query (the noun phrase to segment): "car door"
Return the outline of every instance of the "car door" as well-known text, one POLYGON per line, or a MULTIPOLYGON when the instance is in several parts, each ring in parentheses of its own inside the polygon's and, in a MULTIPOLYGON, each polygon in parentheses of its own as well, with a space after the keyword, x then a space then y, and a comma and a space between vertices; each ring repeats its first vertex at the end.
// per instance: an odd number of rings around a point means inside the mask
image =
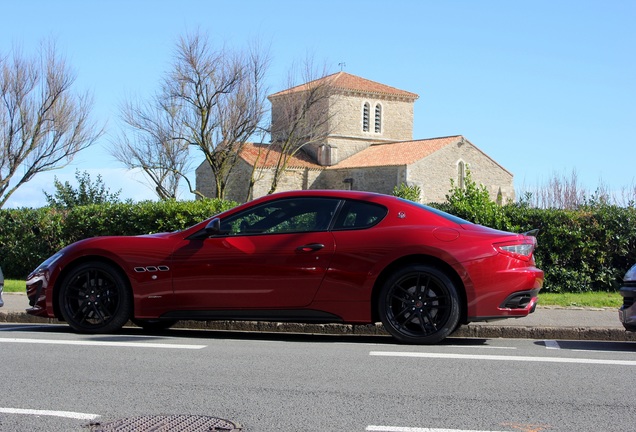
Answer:
POLYGON ((173 253, 174 291, 180 308, 203 310, 235 308, 261 309, 266 308, 295 308, 309 305, 319 288, 334 252, 335 243, 332 234, 327 230, 340 201, 336 199, 310 197, 306 198, 288 198, 270 202, 251 208, 220 221, 220 234, 207 238, 185 239, 173 253))

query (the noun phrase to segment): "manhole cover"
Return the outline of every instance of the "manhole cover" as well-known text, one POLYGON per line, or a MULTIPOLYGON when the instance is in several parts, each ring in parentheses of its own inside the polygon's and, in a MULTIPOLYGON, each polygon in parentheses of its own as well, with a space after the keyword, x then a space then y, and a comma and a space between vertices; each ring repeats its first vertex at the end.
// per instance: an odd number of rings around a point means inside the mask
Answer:
POLYGON ((106 423, 92 423, 89 425, 92 432, 203 432, 239 432, 243 429, 238 425, 230 421, 207 416, 185 415, 169 415, 165 416, 141 416, 121 419, 106 423))

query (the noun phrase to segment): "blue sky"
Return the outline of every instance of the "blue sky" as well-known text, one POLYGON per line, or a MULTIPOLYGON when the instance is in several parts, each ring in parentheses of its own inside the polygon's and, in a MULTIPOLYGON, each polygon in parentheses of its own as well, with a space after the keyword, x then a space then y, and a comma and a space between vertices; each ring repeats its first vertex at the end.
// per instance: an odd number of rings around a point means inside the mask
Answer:
MULTIPOLYGON (((414 139, 461 134, 514 174, 516 189, 538 186, 556 175, 569 178, 574 170, 582 186, 593 192, 600 184, 616 190, 635 185, 636 173, 634 169, 636 126, 636 1, 626 0, 573 1, 415 0, 322 0, 318 1, 264 0, 125 0, 94 1, 86 0, 3 0, 2 7, 3 24, 0 28, 0 53, 5 55, 17 44, 27 55, 35 52, 40 41, 52 37, 78 75, 76 90, 91 90, 95 99, 94 119, 106 125, 107 134, 94 147, 80 154, 68 168, 38 176, 13 195, 7 206, 39 207, 45 203, 43 190, 52 192, 53 177, 74 182, 74 170, 88 171, 93 179, 100 173, 107 187, 135 200, 155 198, 139 173, 128 172, 106 151, 118 129, 118 106, 128 95, 152 95, 168 67, 178 37, 198 29, 206 33, 215 44, 243 49, 256 38, 269 47, 272 60, 267 82, 272 93, 284 89, 291 65, 311 55, 318 64, 326 63, 330 72, 337 72, 342 62, 346 72, 419 94, 415 107, 414 139)), ((195 167, 202 159, 194 152, 195 167)), ((193 199, 184 191, 180 199, 193 199)))

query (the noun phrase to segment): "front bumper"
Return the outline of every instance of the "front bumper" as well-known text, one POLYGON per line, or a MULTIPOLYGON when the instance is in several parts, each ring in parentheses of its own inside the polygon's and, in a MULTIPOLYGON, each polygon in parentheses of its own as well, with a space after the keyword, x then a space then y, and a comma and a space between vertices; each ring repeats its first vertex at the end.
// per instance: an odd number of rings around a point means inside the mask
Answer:
POLYGON ((620 288, 619 292, 623 298, 623 304, 619 310, 619 319, 627 331, 636 331, 636 283, 630 284, 631 285, 620 288))
POLYGON ((39 274, 31 275, 29 279, 26 282, 26 288, 27 296, 29 300, 29 304, 31 307, 26 310, 27 314, 35 316, 52 318, 52 316, 47 311, 46 283, 48 278, 48 273, 44 274, 39 274))

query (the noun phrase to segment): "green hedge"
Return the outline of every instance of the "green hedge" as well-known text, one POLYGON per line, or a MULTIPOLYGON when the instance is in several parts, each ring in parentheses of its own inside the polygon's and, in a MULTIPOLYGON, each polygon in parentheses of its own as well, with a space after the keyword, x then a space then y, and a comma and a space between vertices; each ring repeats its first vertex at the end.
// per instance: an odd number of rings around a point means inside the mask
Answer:
POLYGON ((235 206, 234 202, 215 200, 200 200, 181 202, 174 201, 108 204, 81 206, 66 210, 49 208, 0 210, 0 265, 6 278, 23 278, 46 258, 64 246, 84 238, 105 235, 135 235, 173 231, 186 228, 214 215, 235 206))
MULTIPOLYGON (((506 231, 521 232, 539 228, 538 248, 535 254, 538 267, 546 272, 544 290, 550 292, 616 291, 626 270, 636 262, 636 208, 599 204, 575 210, 538 209, 516 204, 501 206, 481 200, 452 200, 448 203, 435 206, 466 219, 506 231)), ((214 200, 183 202, 147 202, 136 204, 110 204, 85 206, 63 211, 49 208, 33 209, 0 210, 0 264, 6 278, 23 278, 43 260, 62 247, 79 239, 100 235, 134 235, 183 229, 237 204, 214 200)))

